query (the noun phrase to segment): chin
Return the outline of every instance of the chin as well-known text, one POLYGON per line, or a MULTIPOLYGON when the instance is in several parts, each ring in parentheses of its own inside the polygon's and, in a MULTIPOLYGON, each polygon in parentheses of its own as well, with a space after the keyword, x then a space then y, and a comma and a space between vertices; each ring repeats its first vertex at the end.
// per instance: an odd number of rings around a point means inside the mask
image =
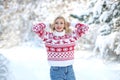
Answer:
POLYGON ((64 30, 55 30, 58 32, 62 32, 64 30))
POLYGON ((55 30, 58 32, 62 32, 64 30, 55 30))

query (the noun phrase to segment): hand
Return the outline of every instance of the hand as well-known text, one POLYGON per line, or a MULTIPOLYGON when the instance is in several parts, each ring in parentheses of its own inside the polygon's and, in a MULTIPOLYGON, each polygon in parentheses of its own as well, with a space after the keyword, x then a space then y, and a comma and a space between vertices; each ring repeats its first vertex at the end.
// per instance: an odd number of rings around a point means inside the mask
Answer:
POLYGON ((45 28, 46 27, 44 23, 40 23, 36 25, 35 24, 32 30, 35 32, 37 32, 45 28))
POLYGON ((77 28, 82 26, 86 26, 84 24, 78 23, 74 26, 77 28))

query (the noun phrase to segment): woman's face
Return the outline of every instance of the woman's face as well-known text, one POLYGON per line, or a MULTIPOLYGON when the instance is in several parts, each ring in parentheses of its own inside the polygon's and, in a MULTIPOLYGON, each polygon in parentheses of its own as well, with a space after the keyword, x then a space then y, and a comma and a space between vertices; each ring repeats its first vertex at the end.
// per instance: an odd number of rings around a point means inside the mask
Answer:
POLYGON ((56 31, 59 32, 63 31, 65 26, 65 21, 62 19, 60 18, 56 20, 54 26, 56 31))

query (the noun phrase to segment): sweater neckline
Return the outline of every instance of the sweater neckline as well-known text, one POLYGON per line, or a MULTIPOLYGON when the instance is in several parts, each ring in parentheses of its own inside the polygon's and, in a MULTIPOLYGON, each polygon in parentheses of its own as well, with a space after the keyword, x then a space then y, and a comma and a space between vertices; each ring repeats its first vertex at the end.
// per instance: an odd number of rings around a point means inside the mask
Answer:
POLYGON ((64 30, 61 32, 54 31, 53 34, 53 35, 58 36, 64 36, 65 34, 65 30, 64 30))

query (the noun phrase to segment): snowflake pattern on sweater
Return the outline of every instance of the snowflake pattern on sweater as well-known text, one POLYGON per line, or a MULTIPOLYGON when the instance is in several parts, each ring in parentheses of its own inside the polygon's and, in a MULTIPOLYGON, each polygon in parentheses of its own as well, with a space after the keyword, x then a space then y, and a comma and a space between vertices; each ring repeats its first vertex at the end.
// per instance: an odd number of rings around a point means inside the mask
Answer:
POLYGON ((79 39, 79 36, 80 38, 82 34, 86 34, 84 33, 88 30, 88 26, 84 25, 85 24, 78 23, 73 27, 77 28, 75 30, 71 32, 71 34, 56 35, 52 32, 47 32, 45 29, 50 26, 45 26, 47 25, 43 23, 39 23, 35 25, 34 24, 33 31, 37 34, 38 34, 41 39, 45 42, 45 45, 47 50, 48 62, 49 60, 51 64, 49 65, 54 66, 66 66, 71 65, 74 59, 74 53, 75 41, 79 39), (66 63, 67 62, 69 63, 66 63))

